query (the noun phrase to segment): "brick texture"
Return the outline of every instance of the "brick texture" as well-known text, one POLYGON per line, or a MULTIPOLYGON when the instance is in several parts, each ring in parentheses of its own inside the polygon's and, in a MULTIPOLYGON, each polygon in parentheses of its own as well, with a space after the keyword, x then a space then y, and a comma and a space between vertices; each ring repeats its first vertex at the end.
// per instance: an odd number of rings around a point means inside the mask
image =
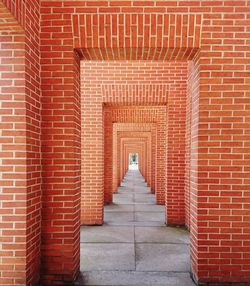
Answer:
POLYGON ((41 78, 42 100, 42 156, 43 178, 43 209, 42 232, 42 275, 41 280, 43 285, 51 285, 52 281, 56 284, 70 284, 78 276, 80 261, 80 251, 79 247, 80 237, 80 148, 80 80, 80 59, 73 49, 73 40, 71 19, 61 11, 55 9, 62 6, 63 2, 41 1, 41 31, 40 35, 41 47, 41 78))
MULTIPOLYGON (((102 150, 103 135, 102 110, 105 102, 104 110, 114 109, 114 115, 106 116, 104 125, 106 145, 112 146, 112 122, 139 123, 148 122, 146 123, 158 122, 157 116, 161 116, 159 110, 161 104, 171 103, 165 109, 169 118, 168 130, 169 144, 169 159, 164 164, 165 152, 166 128, 167 117, 160 119, 157 130, 158 144, 163 147, 157 148, 159 162, 156 173, 159 188, 156 192, 157 202, 162 205, 165 200, 164 188, 165 170, 166 164, 171 171, 175 165, 176 172, 169 175, 168 186, 166 187, 169 191, 167 195, 168 212, 166 219, 169 224, 185 224, 184 197, 185 125, 185 98, 187 74, 187 66, 186 62, 171 63, 160 61, 119 61, 113 62, 83 61, 81 65, 82 99, 82 125, 83 129, 82 138, 82 214, 81 223, 86 224, 101 224, 103 220, 104 189, 109 190, 113 189, 112 178, 112 149, 102 150), (170 110, 174 112, 174 107, 170 109, 170 105, 175 104, 180 107, 179 116, 171 116, 170 110), (136 104, 146 111, 140 113, 132 106, 136 104), (109 161, 103 166, 103 158, 104 154, 109 161), (88 184, 91 178, 92 183, 88 184), (146 113, 147 108, 150 112, 146 113), (175 129, 176 133, 171 132, 175 129)), ((110 196, 106 201, 111 201, 110 196)))
MULTIPOLYGON (((66 285, 72 283, 79 272, 79 244, 80 210, 97 224, 102 223, 105 184, 104 171, 104 103, 113 108, 132 110, 134 105, 147 108, 166 107, 165 144, 162 151, 166 158, 165 172, 163 176, 167 222, 173 224, 185 224, 190 228, 191 244, 191 270, 196 281, 203 285, 215 285, 219 283, 250 282, 249 219, 250 186, 249 177, 249 83, 250 6, 247 0, 142 1, 130 0, 121 1, 43 0, 0 0, 0 31, 1 151, 0 232, 1 236, 0 285, 35 285, 41 275, 42 285, 66 285), (80 73, 82 86, 80 101, 80 73)), ((143 147, 124 145, 123 162, 126 162, 126 154, 132 150, 143 152, 143 147)), ((146 162, 141 161, 141 172, 147 177, 146 162)), ((157 164, 155 174, 157 179, 159 171, 157 164)))
POLYGON ((118 58, 122 60, 190 60, 199 48, 201 27, 201 15, 193 14, 163 14, 145 13, 141 14, 137 13, 135 8, 131 8, 130 13, 124 13, 120 14, 114 13, 83 14, 73 15, 74 35, 74 46, 83 60, 113 60, 118 58))
MULTIPOLYGON (((133 122, 137 124, 143 123, 147 123, 151 124, 156 122, 157 128, 157 134, 159 134, 157 137, 157 153, 156 158, 157 162, 157 177, 156 196, 156 200, 158 204, 164 204, 165 200, 164 193, 164 188, 163 190, 165 175, 164 177, 165 156, 163 152, 165 144, 165 139, 166 135, 164 131, 166 119, 166 106, 159 106, 155 107, 147 106, 148 107, 143 106, 131 107, 133 106, 125 107, 109 107, 104 108, 105 126, 109 125, 112 129, 112 122, 121 123, 129 123, 133 122)), ((105 148, 105 155, 107 159, 111 157, 112 157, 112 136, 113 136, 112 132, 105 132, 106 141, 105 148), (109 138, 106 138, 107 134, 110 134, 109 138)), ((110 163, 106 159, 105 163, 105 167, 107 171, 110 175, 104 177, 109 178, 111 179, 105 183, 107 183, 107 191, 111 189, 113 184, 112 179, 112 164, 113 162, 111 158, 110 163)), ((121 169, 119 164, 115 164, 114 169, 117 169, 117 179, 119 185, 123 177, 124 173, 121 169)), ((117 143, 118 155, 120 150, 119 141, 117 143)), ((137 133, 134 137, 141 138, 137 133)), ((121 156, 117 158, 117 163, 121 157, 121 156)), ((144 174, 147 178, 147 174, 144 174)), ((148 149, 148 153, 150 152, 148 149)))
POLYGON ((9 1, 3 1, 6 5, 19 14, 18 18, 22 27, 4 5, 0 2, 0 12, 1 16, 0 27, 0 87, 1 99, 0 108, 1 126, 0 137, 1 147, 0 204, 1 208, 0 219, 1 228, 0 233, 1 248, 0 269, 0 285, 32 285, 38 282, 40 263, 41 211, 41 163, 40 158, 41 148, 40 127, 41 123, 40 108, 40 79, 39 74, 40 70, 39 59, 40 55, 39 38, 39 3, 35 1, 27 1, 26 5, 9 1), (29 7, 29 11, 25 10, 21 16, 19 8, 29 7))

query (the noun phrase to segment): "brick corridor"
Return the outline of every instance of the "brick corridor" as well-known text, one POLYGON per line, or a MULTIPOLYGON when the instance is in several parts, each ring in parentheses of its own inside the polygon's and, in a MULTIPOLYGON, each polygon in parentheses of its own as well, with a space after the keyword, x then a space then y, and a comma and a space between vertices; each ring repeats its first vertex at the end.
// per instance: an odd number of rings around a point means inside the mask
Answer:
POLYGON ((170 285, 187 286, 194 285, 189 275, 190 268, 189 261, 189 240, 188 233, 184 230, 180 228, 176 228, 166 227, 164 221, 164 206, 155 205, 155 197, 151 193, 139 171, 135 170, 129 170, 119 188, 117 194, 114 194, 114 204, 105 207, 104 220, 105 222, 103 226, 86 226, 81 228, 81 269, 82 273, 80 278, 76 285, 162 285, 166 286, 170 285))

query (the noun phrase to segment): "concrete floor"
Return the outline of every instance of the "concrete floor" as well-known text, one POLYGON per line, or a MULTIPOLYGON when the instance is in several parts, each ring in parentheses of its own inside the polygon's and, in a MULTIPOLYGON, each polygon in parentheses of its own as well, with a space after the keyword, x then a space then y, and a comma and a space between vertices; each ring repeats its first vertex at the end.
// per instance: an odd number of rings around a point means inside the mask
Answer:
POLYGON ((139 171, 134 170, 130 170, 125 177, 117 194, 114 194, 114 204, 105 207, 104 220, 105 222, 103 226, 87 226, 81 228, 81 276, 75 285, 113 285, 117 286, 128 285, 138 285, 190 286, 194 285, 189 274, 190 267, 189 254, 189 239, 188 232, 180 228, 165 227, 165 219, 164 206, 159 206, 155 205, 155 197, 151 193, 139 171))

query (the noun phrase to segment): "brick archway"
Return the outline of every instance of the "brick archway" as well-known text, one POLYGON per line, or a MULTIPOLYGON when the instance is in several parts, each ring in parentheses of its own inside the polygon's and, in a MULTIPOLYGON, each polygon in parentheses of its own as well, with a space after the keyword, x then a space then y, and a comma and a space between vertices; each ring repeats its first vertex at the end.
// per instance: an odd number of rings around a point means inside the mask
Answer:
MULTIPOLYGON (((88 142, 92 140, 93 144, 97 142, 101 145, 103 134, 101 122, 101 112, 102 104, 137 104, 144 103, 167 104, 167 158, 166 171, 162 178, 166 183, 160 185, 165 187, 167 210, 166 218, 167 222, 175 224, 183 224, 185 220, 184 178, 185 158, 185 146, 186 88, 184 83, 187 79, 183 72, 187 67, 185 63, 177 62, 173 72, 177 74, 175 78, 165 78, 164 84, 165 88, 161 88, 162 83, 143 83, 142 87, 133 81, 126 85, 122 83, 120 77, 108 79, 109 70, 118 70, 119 62, 112 64, 107 60, 127 60, 125 64, 133 64, 133 60, 146 60, 148 65, 150 60, 164 60, 163 64, 168 65, 167 60, 180 60, 185 61, 193 59, 200 47, 201 15, 170 15, 164 18, 169 27, 164 36, 162 29, 161 16, 155 18, 152 14, 141 18, 148 24, 143 25, 139 35, 130 31, 126 35, 126 23, 137 23, 141 17, 137 14, 133 15, 128 14, 125 18, 113 22, 110 18, 117 19, 115 15, 107 15, 73 15, 74 29, 74 45, 82 60, 82 90, 83 122, 87 122, 86 129, 83 123, 83 129, 87 130, 89 125, 95 130, 96 138, 90 137, 84 131, 84 139, 88 142), (156 20, 156 32, 147 29, 147 25, 156 20), (102 21, 105 21, 104 29, 96 30, 96 25, 102 21), (89 113, 91 99, 95 98, 95 105, 91 106, 93 114, 89 113), (147 45, 143 46, 148 37, 157 41, 150 41, 147 45), (94 27, 95 33, 90 33, 90 27, 94 27), (96 118, 99 113, 99 122, 97 125, 96 118), (188 22, 192 28, 187 29, 188 22), (97 62, 101 59, 107 62, 97 62), (82 26, 86 22, 86 29, 82 26), (117 34, 111 34, 117 30, 117 34)), ((112 191, 112 173, 103 173, 102 165, 104 154, 109 162, 107 170, 112 167, 112 149, 103 151, 96 149, 95 161, 93 173, 98 176, 94 185, 94 196, 90 196, 89 180, 83 181, 82 190, 82 221, 100 224, 103 219, 103 209, 105 188, 112 191), (92 202, 99 202, 95 207, 92 202), (96 170, 96 166, 100 166, 99 171, 96 170), (83 194, 87 192, 87 197, 83 194)), ((94 178, 88 171, 92 168, 88 164, 87 152, 83 152, 86 160, 82 162, 82 178, 94 178)), ((104 134, 106 140, 112 136, 112 123, 108 128, 105 122, 104 134)), ((158 166, 158 170, 166 169, 158 166)), ((186 194, 186 202, 190 201, 186 194)), ((109 139, 109 146, 113 142, 109 139)), ((189 203, 186 208, 189 212, 189 203)), ((173 63, 168 67, 173 68, 173 63)), ((86 150, 90 150, 86 144, 86 150)))
MULTIPOLYGON (((157 149, 157 127, 156 123, 113 123, 113 166, 119 166, 119 159, 117 155, 119 151, 117 149, 118 145, 117 138, 118 132, 125 132, 128 134, 140 132, 138 133, 150 133, 151 135, 151 147, 152 145, 151 156, 152 160, 151 165, 152 165, 151 172, 151 179, 150 177, 151 185, 151 189, 152 193, 155 193, 156 185, 156 175, 157 161, 156 157, 157 149)), ((118 186, 117 170, 113 167, 113 188, 112 190, 114 193, 118 186)))
MULTIPOLYGON (((155 150, 153 150, 153 146, 156 143, 152 144, 153 139, 152 132, 150 131, 136 131, 132 129, 131 131, 117 131, 117 166, 114 167, 118 169, 116 171, 117 173, 121 172, 122 176, 120 176, 120 178, 124 178, 125 173, 128 169, 128 155, 125 151, 124 157, 127 158, 126 162, 121 162, 121 158, 120 154, 124 154, 124 150, 121 149, 122 145, 121 139, 122 140, 128 140, 131 144, 136 143, 140 140, 146 142, 147 146, 145 155, 143 155, 143 158, 145 158, 147 171, 142 174, 149 185, 152 189, 153 184, 152 179, 155 175, 156 171, 152 167, 156 165, 152 163, 154 162, 152 161, 157 161, 157 158, 152 158, 152 153, 155 153, 155 150), (124 166, 121 165, 124 163, 124 166)), ((117 174, 115 172, 115 179, 117 174)), ((141 167, 139 171, 142 171, 141 167)), ((119 179, 119 183, 121 182, 119 179)), ((114 150, 113 153, 114 155, 114 150)))
MULTIPOLYGON (((112 144, 113 131, 113 126, 112 122, 116 122, 116 124, 123 123, 129 123, 133 122, 136 124, 144 124, 142 123, 154 124, 155 122, 157 129, 157 157, 159 160, 157 167, 157 176, 158 186, 156 189, 156 199, 158 204, 165 204, 165 198, 164 189, 163 187, 165 183, 164 181, 165 177, 164 175, 166 160, 166 156, 164 150, 166 142, 166 106, 163 105, 159 106, 111 106, 107 107, 104 111, 105 129, 105 142, 106 146, 105 153, 107 159, 105 163, 107 172, 106 177, 107 181, 106 186, 107 190, 112 190, 112 184, 113 186, 112 177, 112 164, 113 162, 112 157, 113 149, 115 148, 112 144)), ((119 176, 119 182, 121 179, 119 176)), ((112 195, 111 191, 109 195, 112 195)))
POLYGON ((120 163, 117 169, 118 173, 120 170, 120 181, 119 179, 120 183, 121 181, 125 175, 128 169, 128 153, 127 148, 131 147, 134 152, 135 153, 139 153, 139 167, 142 174, 145 179, 146 182, 149 183, 149 176, 151 173, 151 156, 149 156, 150 151, 151 147, 151 143, 149 135, 144 133, 143 135, 135 134, 135 136, 123 134, 119 134, 118 137, 118 143, 120 146, 120 163), (135 152, 136 148, 140 149, 141 146, 141 152, 135 152))
MULTIPOLYGON (((187 224, 190 224, 192 272, 196 280, 201 283, 218 282, 249 282, 248 216, 249 194, 248 154, 249 90, 249 53, 246 49, 249 44, 249 3, 245 1, 147 1, 147 6, 140 6, 140 1, 123 1, 122 7, 119 1, 22 1, 2 0, 21 25, 26 35, 25 48, 27 57, 24 63, 27 72, 25 94, 29 103, 24 109, 28 127, 24 137, 28 169, 22 168, 27 185, 22 202, 28 227, 19 225, 18 218, 13 222, 21 227, 27 237, 28 249, 41 249, 42 264, 41 279, 44 285, 52 283, 63 284, 72 283, 79 271, 80 185, 80 59, 85 60, 85 69, 91 68, 91 61, 103 59, 128 59, 131 63, 135 59, 150 61, 159 60, 188 60, 188 93, 181 86, 177 89, 169 73, 169 90, 173 97, 168 103, 168 118, 174 120, 173 124, 167 126, 168 145, 167 150, 168 157, 166 189, 173 201, 173 193, 182 195, 183 186, 178 179, 184 180, 184 169, 186 174, 185 185, 188 211, 187 224), (184 120, 182 108, 176 109, 187 101, 187 121, 184 120), (181 126, 187 122, 187 137, 184 141, 181 126), (42 232, 42 245, 32 237, 39 237, 42 232), (39 216, 42 201, 42 231, 40 231, 41 216, 39 216), (186 152, 174 152, 176 146, 186 152)), ((30 269, 13 278, 13 272, 1 271, 11 284, 24 284, 28 281, 33 282, 39 280, 38 271, 31 271, 33 263, 29 259, 27 252, 22 256, 30 269)), ((111 88, 103 84, 98 88, 85 93, 86 98, 95 97, 113 90, 117 93, 117 86, 111 88)), ((99 110, 103 105, 95 101, 96 121, 102 120, 99 110)), ((93 131, 94 143, 98 143, 103 133, 93 131)), ((99 172, 100 180, 96 186, 103 188, 103 173, 99 172)), ((82 132, 91 131, 92 125, 87 123, 82 132)), ((19 261, 14 260, 11 266, 18 270, 19 261)), ((19 179, 12 179, 10 184, 19 184, 19 179)), ((103 156, 103 148, 94 151, 103 156)), ((91 106, 90 102, 85 102, 86 109, 91 106)), ((39 262, 39 252, 34 259, 39 262)), ((19 108, 11 107, 12 112, 19 108)), ((87 78, 82 70, 82 77, 87 78)))

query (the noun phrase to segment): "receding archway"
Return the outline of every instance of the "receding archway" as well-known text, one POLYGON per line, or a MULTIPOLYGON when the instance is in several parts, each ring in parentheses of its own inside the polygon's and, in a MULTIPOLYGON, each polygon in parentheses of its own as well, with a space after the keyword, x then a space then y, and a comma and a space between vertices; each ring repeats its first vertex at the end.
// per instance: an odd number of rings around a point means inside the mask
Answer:
MULTIPOLYGON (((151 47, 147 49, 126 47, 117 49, 111 45, 107 47, 103 46, 96 48, 92 46, 91 35, 79 24, 85 21, 95 21, 94 16, 90 15, 75 15, 73 19, 76 33, 75 42, 76 50, 84 61, 82 63, 82 95, 83 117, 87 127, 82 127, 85 131, 91 126, 93 136, 84 131, 84 139, 88 142, 87 149, 98 141, 100 145, 104 136, 112 136, 112 126, 103 131, 101 122, 101 109, 110 105, 120 106, 126 104, 131 106, 143 102, 161 104, 166 104, 167 120, 167 165, 166 172, 163 176, 166 181, 165 187, 167 210, 166 219, 169 224, 185 224, 184 178, 185 152, 185 141, 186 127, 185 122, 186 90, 183 86, 187 83, 187 60, 192 60, 199 50, 200 26, 201 16, 193 15, 189 18, 195 25, 193 32, 193 41, 188 41, 188 35, 185 40, 185 34, 187 30, 183 27, 182 41, 177 40, 180 46, 175 48, 168 48, 169 40, 162 42, 165 46, 160 49, 151 47), (161 59, 163 64, 168 65, 176 77, 171 78, 169 83, 153 84, 153 88, 146 83, 139 85, 135 83, 129 84, 119 83, 114 84, 114 80, 102 82, 101 76, 104 70, 109 69, 114 70, 116 65, 122 65, 121 59, 127 64, 132 63, 136 59, 146 60, 148 65, 150 60, 161 59), (174 63, 169 64, 167 60, 182 60, 176 63, 176 68, 171 67, 174 63), (89 106, 93 110, 95 117, 89 112, 89 106), (178 73, 180 69, 184 69, 185 73, 178 73), (95 76, 94 86, 90 83, 95 76), (81 48, 81 43, 86 43, 85 47, 81 48), (95 103, 91 107, 91 97, 95 103), (112 59, 119 62, 108 62, 112 59), (157 94, 152 100, 152 94, 157 94), (92 72, 92 78, 88 78, 92 72), (100 59, 105 60, 100 63, 100 59), (89 41, 85 41, 88 37, 89 41)), ((103 220, 104 191, 105 185, 109 190, 113 190, 112 177, 112 172, 108 173, 103 172, 103 162, 104 154, 98 148, 94 149, 95 157, 95 165, 88 155, 88 151, 84 152, 82 174, 82 178, 86 178, 82 186, 82 222, 89 224, 102 224, 103 220), (91 186, 88 185, 89 179, 94 180, 98 178, 94 184, 93 197, 91 197, 91 186), (93 176, 88 175, 93 165, 93 176), (111 183, 106 184, 105 180, 111 183)), ((108 166, 112 166, 112 152, 108 151, 104 153, 109 162, 108 166)), ((180 25, 186 25, 188 19, 180 14, 180 25)), ((103 30, 103 37, 109 39, 108 28, 103 30)), ((145 29, 145 37, 152 35, 146 35, 149 31, 145 29)), ((161 29, 159 24, 156 29, 161 29)), ((110 74, 106 70, 106 75, 110 74)))

